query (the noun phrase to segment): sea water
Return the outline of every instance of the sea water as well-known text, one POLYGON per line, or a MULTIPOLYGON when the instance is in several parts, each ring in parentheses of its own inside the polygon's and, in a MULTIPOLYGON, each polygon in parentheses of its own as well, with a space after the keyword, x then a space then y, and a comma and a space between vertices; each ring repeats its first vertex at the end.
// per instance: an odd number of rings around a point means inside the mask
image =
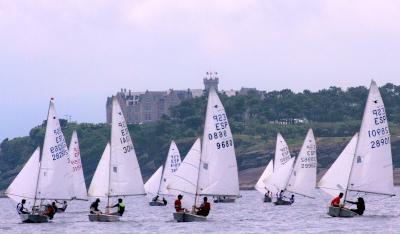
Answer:
MULTIPOLYGON (((363 216, 352 218, 333 218, 327 215, 328 205, 331 198, 316 190, 316 198, 312 199, 296 196, 296 202, 291 206, 276 206, 271 203, 263 203, 261 194, 256 191, 241 191, 242 197, 234 203, 216 204, 211 203, 212 209, 207 222, 183 223, 176 223, 173 219, 172 212, 174 211, 172 198, 166 207, 149 207, 147 197, 132 197, 125 199, 126 211, 120 222, 110 223, 99 223, 89 222, 87 214, 91 202, 79 201, 70 202, 67 212, 56 214, 52 222, 41 224, 22 224, 16 212, 15 205, 9 198, 0 199, 0 233, 54 233, 58 234, 67 233, 114 233, 205 233, 329 233, 400 233, 400 198, 396 196, 391 198, 365 196, 366 210, 363 216)), ((105 201, 101 201, 100 206, 105 207, 105 201)), ((400 188, 396 188, 396 193, 400 194, 400 188)))

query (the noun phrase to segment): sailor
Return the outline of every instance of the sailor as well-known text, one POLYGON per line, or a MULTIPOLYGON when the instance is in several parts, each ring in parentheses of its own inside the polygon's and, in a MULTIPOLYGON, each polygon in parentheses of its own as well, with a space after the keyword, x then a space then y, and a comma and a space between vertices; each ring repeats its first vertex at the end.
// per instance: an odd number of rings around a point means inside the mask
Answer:
POLYGON ((47 208, 47 212, 44 214, 49 217, 50 220, 52 220, 54 216, 58 209, 55 203, 56 202, 52 202, 51 206, 49 203, 46 207, 47 208))
POLYGON ((362 197, 358 197, 357 202, 350 201, 346 201, 349 203, 358 205, 357 206, 357 209, 352 209, 350 210, 360 215, 363 215, 363 213, 365 209, 365 203, 363 198, 362 197))
POLYGON ((277 196, 278 201, 279 200, 283 200, 284 196, 284 192, 282 189, 277 196))
POLYGON ((336 196, 331 202, 331 206, 335 207, 339 207, 340 205, 340 201, 343 196, 343 193, 340 193, 337 198, 336 196))
POLYGON ((125 204, 123 203, 123 199, 119 198, 118 201, 118 203, 113 206, 109 207, 106 208, 112 208, 117 207, 117 212, 111 213, 113 215, 117 215, 122 216, 125 210, 125 204))
POLYGON ((162 202, 163 200, 164 205, 167 205, 168 202, 167 201, 163 196, 162 202))
POLYGON ((95 201, 95 202, 92 203, 90 207, 90 214, 100 214, 102 213, 98 208, 100 200, 98 197, 95 201))
POLYGON ((208 216, 208 215, 210 211, 210 204, 207 200, 207 197, 204 197, 203 200, 203 202, 200 207, 196 207, 197 211, 198 210, 196 214, 199 215, 204 216, 208 216))
POLYGON ((292 195, 289 201, 290 201, 291 204, 293 204, 295 200, 294 195, 293 193, 292 195))
POLYGON ((17 205, 17 210, 18 214, 30 214, 26 208, 24 206, 26 202, 26 200, 24 199, 22 199, 20 204, 19 202, 17 205))
POLYGON ((185 210, 186 209, 182 208, 182 204, 181 201, 183 197, 180 193, 177 198, 177 200, 175 200, 175 208, 176 212, 185 212, 185 210))
POLYGON ((159 197, 157 194, 152 200, 153 202, 157 202, 159 197))
POLYGON ((66 210, 68 205, 67 203, 68 202, 64 200, 62 203, 57 201, 56 199, 55 201, 56 203, 61 204, 62 204, 62 207, 58 208, 59 209, 63 211, 65 211, 66 210))

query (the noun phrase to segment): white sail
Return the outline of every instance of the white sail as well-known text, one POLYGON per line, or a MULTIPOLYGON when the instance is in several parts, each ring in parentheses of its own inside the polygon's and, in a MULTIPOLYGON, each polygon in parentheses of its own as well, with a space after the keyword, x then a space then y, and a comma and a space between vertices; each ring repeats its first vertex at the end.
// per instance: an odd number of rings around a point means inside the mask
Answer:
POLYGON ((293 166, 295 159, 294 157, 287 162, 283 165, 277 170, 275 170, 273 174, 268 178, 267 179, 265 183, 265 188, 274 194, 276 194, 280 191, 285 189, 287 185, 290 176, 293 169, 293 166))
POLYGON ((47 123, 41 160, 41 166, 38 185, 37 198, 41 199, 52 200, 58 199, 59 200, 70 200, 72 197, 72 180, 70 180, 71 172, 71 168, 68 161, 69 154, 66 142, 62 133, 59 121, 57 117, 53 101, 51 99, 49 107, 47 123))
POLYGON ((372 80, 369 92, 364 112, 354 161, 348 188, 351 191, 372 193, 390 195, 394 195, 393 174, 393 168, 391 148, 390 135, 387 117, 383 101, 376 83, 372 80))
POLYGON ((316 171, 317 165, 316 144, 312 129, 309 130, 303 144, 289 180, 286 190, 290 192, 298 194, 309 197, 313 197, 313 191, 316 186, 316 171))
POLYGON ((105 148, 95 172, 92 179, 88 192, 88 196, 93 197, 107 197, 107 196, 109 192, 109 180, 110 158, 110 144, 108 143, 105 148))
POLYGON ((191 148, 186 156, 182 162, 178 170, 173 175, 167 187, 168 191, 172 194, 176 196, 180 194, 184 196, 183 200, 184 204, 184 207, 190 208, 195 202, 195 196, 198 192, 197 187, 199 175, 199 171, 201 152, 201 142, 199 138, 198 138, 191 148))
POLYGON ((201 194, 206 195, 224 195, 239 196, 239 191, 238 171, 232 134, 230 128, 227 115, 215 89, 211 88, 209 92, 204 131, 202 150, 202 162, 199 183, 201 194))
POLYGON ((23 199, 27 200, 28 206, 31 206, 36 196, 36 192, 38 176, 40 164, 40 148, 38 147, 31 156, 22 169, 4 193, 15 202, 19 202, 23 199))
POLYGON ((76 199, 87 200, 87 194, 86 185, 84 177, 82 165, 78 138, 76 130, 75 132, 74 130, 71 139, 69 150, 70 156, 70 164, 72 168, 73 193, 73 198, 76 199))
POLYGON ((276 170, 288 161, 289 161, 291 157, 290 152, 288 146, 286 142, 280 133, 278 133, 277 136, 274 162, 274 166, 273 170, 276 170))
POLYGON ((178 149, 175 142, 173 141, 172 140, 169 150, 167 158, 165 164, 164 170, 162 174, 161 182, 158 194, 164 195, 168 194, 168 192, 167 188, 168 182, 171 177, 178 169, 181 163, 181 157, 178 149))
POLYGON ((162 175, 163 170, 163 166, 160 166, 156 172, 151 176, 145 184, 144 186, 146 193, 153 195, 157 195, 159 193, 160 183, 162 175))
POLYGON ((256 190, 263 194, 267 193, 269 191, 266 187, 266 183, 268 178, 273 174, 273 160, 270 160, 270 161, 262 174, 256 184, 255 187, 256 190))
POLYGON ((113 97, 112 110, 111 144, 111 156, 110 189, 110 196, 120 196, 141 195, 145 194, 142 176, 128 128, 120 106, 116 97, 113 97))
POLYGON ((352 138, 345 148, 336 160, 329 169, 320 180, 317 187, 319 188, 328 194, 334 197, 338 196, 339 192, 345 193, 348 183, 351 169, 355 153, 357 143, 358 139, 358 132, 352 138))

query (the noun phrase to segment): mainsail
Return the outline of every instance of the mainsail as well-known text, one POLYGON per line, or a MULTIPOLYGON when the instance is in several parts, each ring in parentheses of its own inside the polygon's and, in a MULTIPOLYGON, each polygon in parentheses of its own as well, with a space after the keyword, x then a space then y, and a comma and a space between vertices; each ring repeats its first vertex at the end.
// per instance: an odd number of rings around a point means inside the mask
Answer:
POLYGON ((278 169, 288 161, 291 159, 290 151, 286 142, 280 133, 278 133, 277 136, 276 143, 274 167, 273 170, 277 170, 278 169))
POLYGON ((37 191, 37 199, 46 200, 71 200, 73 195, 70 189, 72 187, 72 180, 70 180, 71 172, 71 168, 68 161, 69 154, 66 142, 62 132, 58 117, 57 119, 53 100, 50 100, 46 129, 42 153, 39 174, 40 172, 37 191))
POLYGON ((103 154, 91 183, 89 190, 89 196, 103 196, 108 197, 145 195, 142 177, 137 159, 126 122, 120 106, 116 97, 113 97, 112 112, 111 140, 111 144, 108 144, 103 154))
POLYGON ((168 195, 167 184, 168 186, 169 181, 172 176, 178 169, 181 163, 181 159, 180 154, 175 142, 173 140, 170 145, 167 158, 165 162, 164 166, 160 166, 156 172, 152 175, 145 185, 145 191, 150 194, 157 195, 168 195))
POLYGON ((316 185, 316 175, 317 163, 316 144, 312 129, 309 130, 305 139, 302 147, 298 156, 286 188, 286 191, 313 198, 313 191, 316 185))
POLYGON ((73 198, 76 199, 83 200, 87 200, 87 196, 86 185, 84 177, 82 165, 78 138, 76 130, 75 132, 74 130, 71 139, 69 150, 70 156, 70 164, 72 168, 73 193, 73 198))
POLYGON ((214 88, 211 88, 209 93, 203 137, 201 169, 199 181, 200 194, 205 195, 239 196, 239 191, 238 171, 232 135, 225 110, 214 88))
POLYGON ((390 135, 387 117, 383 101, 375 81, 372 80, 367 100, 359 133, 359 137, 352 169, 348 188, 350 191, 390 195, 394 195, 393 174, 393 168, 391 148, 390 135))
POLYGON ((113 96, 111 138, 111 148, 110 171, 110 196, 118 196, 141 195, 145 194, 142 176, 128 128, 120 106, 116 97, 113 96))

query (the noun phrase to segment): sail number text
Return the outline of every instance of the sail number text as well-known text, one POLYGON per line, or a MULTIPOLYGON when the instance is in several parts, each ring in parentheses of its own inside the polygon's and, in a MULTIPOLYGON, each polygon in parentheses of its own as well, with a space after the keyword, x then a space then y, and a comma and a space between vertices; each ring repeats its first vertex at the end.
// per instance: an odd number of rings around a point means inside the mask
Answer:
POLYGON ((306 151, 307 157, 303 158, 300 158, 301 168, 315 168, 317 167, 316 152, 316 146, 314 145, 308 145, 307 148, 307 153, 306 151))
POLYGON ((129 130, 125 122, 119 122, 118 125, 121 129, 120 131, 121 135, 120 140, 121 145, 125 145, 124 144, 126 145, 122 147, 123 151, 123 153, 127 153, 133 150, 133 146, 131 143, 130 135, 129 134, 129 130))
POLYGON ((50 151, 52 158, 53 161, 57 160, 65 156, 68 156, 68 151, 66 143, 61 130, 62 129, 58 128, 53 131, 55 136, 56 144, 55 146, 50 147, 50 151))
POLYGON ((373 150, 374 149, 390 144, 390 134, 389 129, 387 125, 387 119, 385 110, 384 106, 380 106, 375 109, 372 110, 373 120, 373 124, 374 122, 375 126, 379 126, 378 128, 370 130, 367 131, 369 139, 371 137, 370 146, 373 150))

